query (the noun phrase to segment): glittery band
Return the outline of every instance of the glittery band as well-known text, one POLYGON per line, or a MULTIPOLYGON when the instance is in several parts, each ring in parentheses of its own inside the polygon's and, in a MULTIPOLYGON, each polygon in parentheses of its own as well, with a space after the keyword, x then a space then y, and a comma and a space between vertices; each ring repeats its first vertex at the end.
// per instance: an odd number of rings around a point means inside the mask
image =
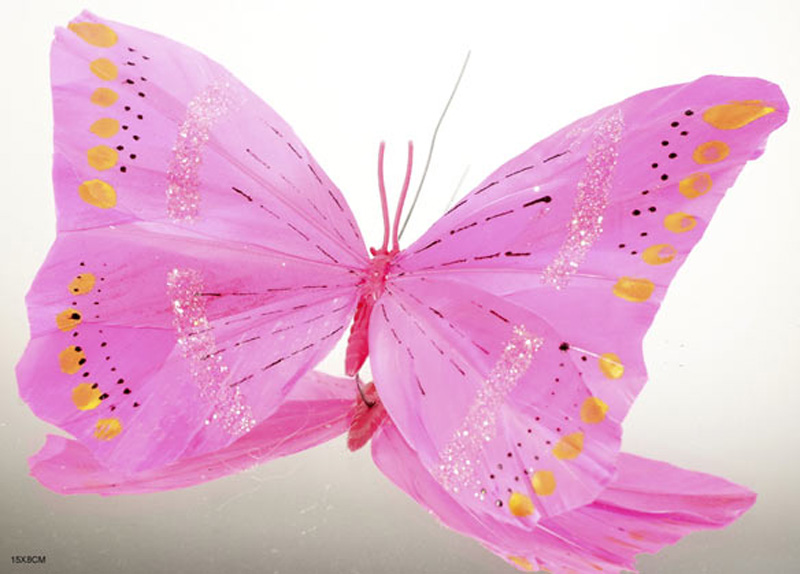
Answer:
POLYGON ((533 356, 543 344, 543 339, 532 335, 522 325, 513 327, 513 337, 506 343, 500 358, 479 389, 473 402, 470 406, 464 420, 450 441, 439 453, 441 463, 436 474, 437 481, 446 489, 457 493, 461 487, 475 486, 472 480, 480 454, 486 444, 494 438, 496 433, 497 414, 507 397, 530 367, 533 356))
POLYGON ((198 216, 200 204, 199 179, 198 174, 202 161, 203 149, 209 138, 209 132, 215 122, 233 110, 234 102, 229 85, 212 84, 189 102, 185 118, 179 129, 167 173, 167 214, 173 220, 191 220, 198 216))
POLYGON ((616 110, 600 122, 594 134, 593 140, 586 161, 586 169, 579 183, 567 235, 554 259, 542 273, 542 282, 558 289, 565 287, 601 234, 604 214, 608 204, 612 177, 616 168, 618 153, 617 145, 620 140, 624 124, 621 111, 616 110))
POLYGON ((244 398, 238 386, 232 387, 227 383, 228 370, 220 354, 213 355, 216 345, 215 337, 207 319, 204 301, 200 295, 204 290, 201 272, 193 269, 173 269, 167 275, 167 292, 173 313, 173 324, 176 328, 179 346, 188 363, 191 376, 198 386, 201 398, 213 407, 205 421, 205 425, 221 425, 224 430, 235 437, 252 430, 256 423, 249 406, 244 402, 244 398))

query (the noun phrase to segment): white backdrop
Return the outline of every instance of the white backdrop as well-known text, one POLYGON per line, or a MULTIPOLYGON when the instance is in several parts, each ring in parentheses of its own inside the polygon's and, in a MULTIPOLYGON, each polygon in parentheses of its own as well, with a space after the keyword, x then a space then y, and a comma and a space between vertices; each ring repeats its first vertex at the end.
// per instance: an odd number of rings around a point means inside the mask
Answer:
MULTIPOLYGON (((387 140, 387 183, 395 193, 405 169, 405 140, 415 140, 420 167, 434 126, 468 48, 472 61, 442 130, 423 197, 404 241, 407 245, 439 216, 467 167, 464 192, 507 159, 574 119, 645 89, 691 80, 708 73, 759 76, 781 84, 796 114, 800 108, 800 3, 790 0, 627 2, 389 2, 93 1, 61 0, 4 5, 0 53, 2 129, 0 148, 4 202, 1 212, 0 239, 3 246, 0 399, 0 572, 114 573, 164 572, 355 573, 499 573, 513 570, 469 540, 442 528, 376 470, 366 450, 350 455, 341 440, 240 475, 184 491, 124 498, 59 497, 27 477, 26 457, 38 450, 48 429, 17 397, 13 367, 28 339, 23 297, 55 234, 50 172, 52 129, 48 60, 51 32, 86 7, 99 15, 164 34, 200 50, 220 62, 269 102, 292 126, 345 195, 372 245, 382 238, 375 172, 378 141, 387 140), (46 554, 46 566, 14 566, 11 555, 46 554)), ((624 447, 629 451, 726 477, 760 493, 755 508, 726 531, 696 534, 657 556, 641 558, 642 572, 785 573, 800 571, 800 495, 800 422, 800 275, 798 271, 800 194, 797 175, 800 121, 790 114, 790 122, 771 137, 765 156, 747 167, 722 204, 706 235, 678 275, 644 344, 651 378, 625 424, 624 447)), ((324 363, 331 372, 341 373, 342 352, 324 363)))

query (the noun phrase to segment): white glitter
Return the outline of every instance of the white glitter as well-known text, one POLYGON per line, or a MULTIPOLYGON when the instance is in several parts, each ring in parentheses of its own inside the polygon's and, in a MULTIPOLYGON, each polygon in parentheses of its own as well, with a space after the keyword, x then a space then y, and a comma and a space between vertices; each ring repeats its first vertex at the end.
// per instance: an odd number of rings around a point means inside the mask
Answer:
POLYGON ((542 338, 531 335, 523 325, 513 326, 513 335, 505 345, 502 355, 479 389, 460 427, 455 431, 454 436, 440 452, 439 457, 442 462, 436 473, 437 480, 446 489, 457 493, 460 488, 470 487, 476 489, 480 486, 473 478, 476 468, 472 460, 478 460, 486 443, 491 441, 496 435, 497 414, 507 397, 530 367, 533 356, 544 342, 542 338))
POLYGON ((177 334, 179 346, 189 365, 190 374, 199 388, 201 398, 209 404, 212 410, 205 421, 205 425, 221 425, 224 430, 235 437, 250 431, 256 424, 249 406, 244 401, 244 397, 238 386, 232 387, 227 383, 228 366, 224 365, 222 354, 213 354, 216 348, 216 343, 212 328, 207 319, 204 300, 200 294, 204 291, 201 273, 194 269, 173 269, 167 275, 167 292, 173 312, 173 321, 177 334))
POLYGON ((608 205, 611 182, 617 164, 618 146, 624 125, 621 111, 617 109, 601 121, 595 131, 591 146, 586 159, 586 168, 583 176, 579 183, 571 219, 567 227, 567 235, 554 259, 542 273, 542 282, 558 289, 565 287, 601 234, 604 213, 608 205))
POLYGON ((177 221, 189 221, 198 216, 200 205, 200 185, 198 173, 202 162, 203 149, 208 140, 211 128, 219 119, 231 112, 234 106, 234 101, 230 87, 226 84, 212 84, 189 102, 185 118, 179 129, 167 173, 167 213, 170 218, 177 221))

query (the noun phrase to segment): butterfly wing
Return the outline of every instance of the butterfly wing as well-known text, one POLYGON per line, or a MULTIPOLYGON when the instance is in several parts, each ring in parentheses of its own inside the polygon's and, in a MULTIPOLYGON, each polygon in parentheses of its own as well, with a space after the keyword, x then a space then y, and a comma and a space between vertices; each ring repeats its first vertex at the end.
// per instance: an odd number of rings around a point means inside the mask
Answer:
POLYGON ((778 86, 759 79, 709 76, 687 84, 647 91, 576 122, 536 145, 501 167, 458 203, 397 260, 397 273, 406 276, 437 276, 477 286, 525 306, 550 323, 561 336, 567 358, 580 368, 589 388, 608 405, 617 418, 622 419, 647 378, 640 344, 674 275, 705 230, 724 192, 731 186, 744 164, 762 154, 768 135, 787 119, 788 105, 778 86))
POLYGON ((352 380, 333 377, 312 371, 301 378, 278 409, 249 432, 222 449, 182 459, 166 466, 128 476, 110 470, 96 460, 86 446, 80 442, 53 435, 48 435, 46 444, 30 461, 32 475, 45 486, 61 494, 96 493, 107 495, 152 492, 187 487, 240 472, 259 464, 315 446, 338 436, 347 430, 354 402, 352 380))
POLYGON ((619 455, 617 474, 595 501, 588 505, 551 518, 543 519, 533 531, 472 511, 443 487, 427 469, 416 452, 404 440, 397 427, 390 424, 382 427, 372 440, 372 454, 377 465, 388 478, 420 504, 434 513, 446 526, 480 541, 491 551, 522 571, 545 570, 554 574, 588 574, 600 571, 617 573, 635 571, 635 556, 640 553, 653 553, 694 531, 721 528, 734 521, 754 503, 755 495, 746 489, 716 477, 680 469, 665 463, 626 454, 619 455))
POLYGON ((277 408, 299 378, 327 354, 344 331, 355 306, 354 270, 366 265, 366 251, 344 200, 283 121, 221 67, 194 51, 159 36, 84 14, 64 30, 57 30, 52 52, 54 106, 56 123, 54 173, 59 235, 27 298, 33 337, 17 369, 21 394, 39 416, 69 431, 109 468, 122 474, 163 466, 179 456, 194 456, 222 448, 255 427, 277 408))

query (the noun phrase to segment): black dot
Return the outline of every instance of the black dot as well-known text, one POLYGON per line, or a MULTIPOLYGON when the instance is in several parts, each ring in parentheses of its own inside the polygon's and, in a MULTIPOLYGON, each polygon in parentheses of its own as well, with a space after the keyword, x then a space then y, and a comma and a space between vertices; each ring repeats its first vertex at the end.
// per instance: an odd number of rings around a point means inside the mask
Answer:
POLYGON ((131 107, 126 105, 125 107, 124 105, 124 110, 126 111, 130 111, 131 109, 131 107))
POLYGON ((535 415, 535 421, 538 422, 541 420, 541 417, 537 415, 536 417, 535 415))
POLYGON ((72 313, 70 317, 74 320, 79 320, 81 317, 82 316, 78 313, 72 313))
POLYGON ((97 383, 93 383, 95 384, 92 384, 91 388, 94 389, 98 388, 99 385, 97 383))
POLYGON ((645 195, 649 194, 649 190, 644 190, 640 193, 643 195, 645 195))
POLYGON ((489 477, 491 479, 495 479, 495 475, 494 474, 490 474, 489 477))
POLYGON ((527 429, 527 431, 530 435, 532 433, 532 429, 528 428, 530 429, 527 429))
POLYGON ((695 113, 691 110, 686 110, 685 113, 686 116, 691 116, 695 113))
POLYGON ((151 59, 147 56, 143 55, 142 57, 144 60, 148 60, 151 59))
POLYGON ((77 352, 81 352, 82 350, 83 349, 79 346, 77 346, 73 349, 77 352))
POLYGON ((662 174, 660 178, 663 181, 669 180, 668 179, 669 176, 666 174, 662 174))
POLYGON ((658 163, 652 163, 650 167, 654 169, 658 167, 658 163))
POLYGON ((115 148, 119 151, 120 151, 124 150, 124 146, 120 145, 119 145, 115 148))
POLYGON ((135 50, 134 48, 130 47, 127 48, 129 52, 134 52, 135 50))
POLYGON ((581 356, 581 360, 583 361, 587 361, 587 356, 583 355, 585 356, 581 356))
POLYGON ((641 232, 640 235, 641 237, 645 237, 649 234, 646 232, 641 232))
POLYGON ((520 442, 518 442, 517 445, 518 447, 522 447, 522 443, 520 442))
POLYGON ((80 334, 77 331, 75 332, 73 332, 72 336, 75 337, 76 337, 80 334))
POLYGON ((556 432, 561 433, 562 431, 561 427, 556 427, 556 432))
POLYGON ((675 159, 677 156, 677 154, 673 152, 674 153, 670 153, 668 157, 671 159, 675 159))
POLYGON ((664 139, 661 143, 662 146, 667 146, 669 145, 669 141, 665 140, 664 139))
POLYGON ((120 168, 120 172, 125 173, 127 170, 126 166, 121 166, 120 168))
POLYGON ((145 77, 141 77, 139 78, 143 81, 147 81, 147 78, 145 77))
POLYGON ((143 120, 143 115, 139 114, 138 116, 137 114, 137 119, 142 120, 143 120))
POLYGON ((106 347, 107 345, 107 341, 106 343, 105 341, 101 343, 101 347, 106 347))
POLYGON ((569 348, 569 344, 566 342, 562 342, 559 348, 562 351, 567 351, 569 348))
POLYGON ((671 123, 671 127, 673 127, 674 128, 679 126, 679 122, 675 121, 671 123))
POLYGON ((131 390, 129 388, 125 388, 122 393, 126 395, 131 394, 131 390))
POLYGON ((654 206, 652 206, 648 208, 648 211, 652 212, 656 212, 657 208, 654 206))
POLYGON ((629 252, 632 254, 630 255, 636 255, 638 252, 634 250, 634 251, 629 252))
POLYGON ((130 159, 135 160, 137 156, 136 154, 130 154, 130 159))
POLYGON ((129 126, 125 125, 123 125, 122 128, 124 130, 128 130, 129 128, 129 126))
POLYGON ((508 458, 510 458, 514 455, 510 452, 508 452, 507 455, 508 458))
POLYGON ((140 138, 141 137, 137 135, 133 135, 133 139, 136 141, 138 141, 140 138))
POLYGON ((639 216, 641 214, 640 210, 636 209, 632 211, 632 215, 637 216, 639 216))
POLYGON ((114 406, 113 404, 110 408, 111 411, 114 411, 116 408, 115 404, 114 406))
POLYGON ((138 92, 138 96, 143 98, 145 97, 145 93, 141 92, 138 92))
POLYGON ((688 135, 689 132, 687 131, 684 131, 680 132, 681 137, 682 136, 684 136, 688 135))
POLYGON ((100 400, 104 400, 108 398, 110 396, 106 393, 102 393, 99 398, 100 400))
POLYGON ((500 500, 496 500, 495 504, 496 504, 497 507, 501 507, 503 506, 503 502, 500 500))
POLYGON ((622 249, 625 248, 625 245, 626 244, 622 243, 618 245, 618 248, 622 249))
POLYGON ((126 65, 131 66, 135 66, 135 63, 130 61, 128 61, 127 60, 126 65))
POLYGON ((118 379, 117 384, 122 384, 124 383, 124 379, 123 378, 119 378, 121 379, 118 379))
POLYGON ((136 402, 133 405, 134 409, 135 407, 139 407, 140 405, 140 403, 136 402))
POLYGON ((515 481, 519 481, 519 476, 515 476, 514 479, 515 481))
POLYGON ((498 463, 497 466, 498 470, 502 470, 503 468, 503 467, 502 463, 498 463))
POLYGON ((126 83, 130 85, 134 84, 134 81, 130 79, 128 79, 127 78, 126 83))

